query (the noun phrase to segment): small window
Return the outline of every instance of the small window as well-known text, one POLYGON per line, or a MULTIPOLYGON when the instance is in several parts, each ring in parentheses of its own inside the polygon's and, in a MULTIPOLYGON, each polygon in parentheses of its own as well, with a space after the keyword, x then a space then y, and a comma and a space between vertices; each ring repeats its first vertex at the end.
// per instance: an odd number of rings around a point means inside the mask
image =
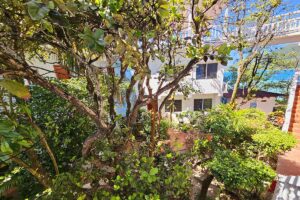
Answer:
POLYGON ((212 108, 212 99, 204 99, 203 104, 203 110, 210 109, 212 108))
POLYGON ((255 102, 251 102, 250 104, 250 108, 257 108, 257 103, 255 102))
POLYGON ((170 112, 172 110, 174 112, 181 112, 182 110, 182 100, 177 100, 171 101, 173 100, 168 100, 167 102, 166 100, 165 106, 165 110, 166 112, 170 112))
POLYGON ((204 64, 199 64, 198 66, 197 64, 196 73, 196 79, 205 79, 206 75, 206 65, 204 64))
POLYGON ((202 110, 211 109, 212 107, 212 99, 194 99, 194 111, 198 111, 202 110))
POLYGON ((203 99, 194 99, 194 111, 198 111, 203 110, 203 99))
POLYGON ((217 78, 217 75, 218 63, 213 63, 209 64, 198 64, 196 70, 196 79, 210 79, 217 78))
POLYGON ((208 64, 207 67, 207 78, 212 78, 210 79, 215 78, 217 77, 217 68, 218 64, 216 63, 211 63, 213 64, 208 64))

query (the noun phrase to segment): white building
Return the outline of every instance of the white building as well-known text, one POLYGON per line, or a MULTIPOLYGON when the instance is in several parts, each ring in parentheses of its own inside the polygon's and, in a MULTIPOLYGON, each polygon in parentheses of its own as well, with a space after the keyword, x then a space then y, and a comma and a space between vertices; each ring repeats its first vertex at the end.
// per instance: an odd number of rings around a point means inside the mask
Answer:
MULTIPOLYGON (((196 111, 208 109, 213 107, 221 103, 221 99, 225 91, 226 93, 226 85, 223 81, 224 75, 224 69, 225 67, 214 60, 209 60, 206 62, 203 61, 196 64, 193 68, 189 75, 182 80, 180 84, 185 85, 194 89, 189 95, 185 96, 180 92, 176 92, 174 96, 174 101, 167 101, 166 104, 162 110, 162 114, 165 115, 169 113, 171 108, 170 104, 172 104, 173 111, 175 114, 184 111, 196 111)), ((155 92, 156 88, 157 90, 159 80, 158 79, 158 72, 162 64, 157 61, 152 61, 154 62, 150 62, 150 66, 152 74, 152 78, 150 83, 155 92)), ((158 102, 159 106, 168 94, 170 91, 165 91, 162 95, 159 96, 158 102)), ((179 58, 177 62, 183 65, 187 63, 189 59, 183 58, 179 58)))

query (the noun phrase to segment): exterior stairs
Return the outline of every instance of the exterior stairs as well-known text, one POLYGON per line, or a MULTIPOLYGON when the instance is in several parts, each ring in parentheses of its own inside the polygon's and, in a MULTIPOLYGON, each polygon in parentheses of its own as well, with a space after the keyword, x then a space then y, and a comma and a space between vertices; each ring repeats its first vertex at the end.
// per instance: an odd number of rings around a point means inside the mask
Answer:
POLYGON ((288 130, 290 132, 297 138, 298 142, 297 146, 290 151, 278 156, 277 170, 278 177, 275 191, 272 200, 300 200, 300 87, 299 82, 296 84, 294 100, 292 106, 288 130))
POLYGON ((300 86, 297 86, 295 93, 295 97, 292 111, 290 123, 289 130, 289 132, 291 132, 295 135, 298 140, 300 140, 300 86))

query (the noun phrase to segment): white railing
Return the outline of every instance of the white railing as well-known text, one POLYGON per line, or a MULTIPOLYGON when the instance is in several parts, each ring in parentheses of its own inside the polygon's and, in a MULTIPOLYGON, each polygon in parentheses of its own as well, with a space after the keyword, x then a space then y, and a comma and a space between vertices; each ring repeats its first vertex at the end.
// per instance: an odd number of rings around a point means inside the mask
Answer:
POLYGON ((288 132, 290 124, 292 113, 294 103, 296 92, 297 86, 299 85, 300 81, 300 71, 296 71, 292 81, 292 84, 289 93, 289 97, 286 111, 285 116, 284 123, 282 129, 283 131, 288 132))
MULTIPOLYGON (((266 32, 275 32, 275 38, 278 37, 287 37, 298 32, 300 36, 300 10, 294 12, 288 13, 281 15, 275 16, 272 22, 263 26, 263 31, 266 32)), ((226 41, 227 41, 227 39, 223 33, 226 32, 230 33, 232 35, 236 35, 237 31, 233 30, 229 27, 225 31, 223 26, 217 25, 213 25, 210 31, 210 36, 204 38, 205 42, 216 43, 222 43, 226 41)), ((245 27, 243 31, 243 35, 251 40, 254 36, 256 32, 256 25, 249 25, 245 27)), ((179 33, 179 37, 183 39, 188 39, 193 37, 193 32, 191 28, 189 28, 179 33)))

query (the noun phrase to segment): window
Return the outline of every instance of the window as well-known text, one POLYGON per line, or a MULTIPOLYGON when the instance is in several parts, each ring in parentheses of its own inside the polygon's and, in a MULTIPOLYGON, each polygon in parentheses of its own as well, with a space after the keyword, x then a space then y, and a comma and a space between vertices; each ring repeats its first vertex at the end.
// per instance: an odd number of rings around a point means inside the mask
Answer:
POLYGON ((203 99, 194 99, 194 111, 198 111, 203 110, 203 99))
POLYGON ((168 100, 167 102, 166 100, 165 106, 165 110, 166 112, 170 112, 171 110, 172 108, 174 112, 181 112, 182 110, 182 100, 177 100, 171 101, 173 100, 168 100))
POLYGON ((257 107, 257 103, 255 102, 251 102, 250 104, 250 108, 256 108, 257 107))
POLYGON ((217 77, 217 73, 218 63, 212 63, 210 64, 198 64, 196 70, 196 79, 210 79, 215 78, 217 77))
POLYGON ((194 111, 198 111, 202 110, 211 109, 212 107, 212 99, 194 99, 194 111))

